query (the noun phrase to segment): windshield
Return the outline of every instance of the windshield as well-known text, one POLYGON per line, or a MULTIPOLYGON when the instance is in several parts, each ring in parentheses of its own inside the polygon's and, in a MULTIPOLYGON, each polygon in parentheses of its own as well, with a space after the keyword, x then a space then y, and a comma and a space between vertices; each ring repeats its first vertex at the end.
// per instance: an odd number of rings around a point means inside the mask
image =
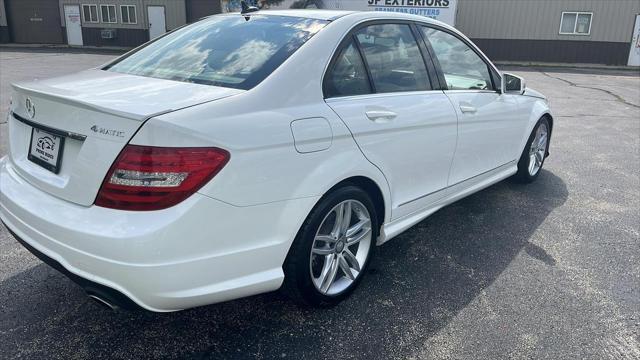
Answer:
POLYGON ((105 70, 128 74, 179 81, 243 89, 250 89, 259 83, 271 73, 312 36, 324 27, 329 22, 321 20, 282 16, 258 15, 246 16, 234 15, 214 16, 185 27, 167 35, 129 55, 119 59, 103 68, 105 70))

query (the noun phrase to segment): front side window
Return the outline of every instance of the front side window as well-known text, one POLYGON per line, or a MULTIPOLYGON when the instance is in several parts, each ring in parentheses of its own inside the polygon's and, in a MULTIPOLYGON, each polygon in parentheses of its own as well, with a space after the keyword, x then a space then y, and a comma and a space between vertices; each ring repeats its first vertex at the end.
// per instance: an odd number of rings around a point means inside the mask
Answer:
POLYGON ((98 21, 97 9, 97 5, 82 5, 83 11, 83 19, 85 23, 97 23, 98 21))
POLYGON ((136 24, 137 22, 137 18, 136 9, 135 5, 122 5, 120 9, 121 11, 121 16, 123 25, 124 24, 136 24))
POLYGON ((423 26, 421 28, 425 37, 430 43, 434 51, 443 73, 449 90, 493 90, 489 68, 479 55, 460 39, 446 32, 423 26))
POLYGON ((355 33, 360 44, 373 81, 373 85, 376 93, 429 90, 430 85, 425 64, 414 36, 409 26, 405 24, 382 24, 368 26, 355 33))
POLYGON ((361 95, 371 93, 369 79, 363 61, 357 48, 353 40, 341 52, 337 58, 334 65, 329 72, 326 81, 326 96, 331 97, 361 95))
POLYGON ((253 15, 246 17, 238 15, 222 15, 208 18, 170 33, 127 56, 120 58, 102 69, 109 71, 156 78, 241 89, 249 89, 258 84, 276 69, 292 54, 312 36, 326 26, 327 21, 287 16, 253 15))
POLYGON ((562 14, 560 28, 560 34, 571 35, 589 35, 592 17, 593 13, 577 12, 563 12, 562 14))
POLYGON ((100 5, 101 19, 103 23, 115 23, 117 22, 116 15, 116 6, 114 5, 100 5))

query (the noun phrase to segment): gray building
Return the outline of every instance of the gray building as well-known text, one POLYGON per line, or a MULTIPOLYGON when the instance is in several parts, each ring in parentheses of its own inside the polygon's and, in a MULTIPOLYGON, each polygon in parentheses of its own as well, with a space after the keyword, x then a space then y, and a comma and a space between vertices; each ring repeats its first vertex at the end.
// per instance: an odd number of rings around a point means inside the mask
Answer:
MULTIPOLYGON (((640 37, 633 38, 635 17, 640 16, 640 0, 447 0, 448 9, 439 10, 455 12, 455 25, 479 45, 495 61, 588 63, 618 65, 627 65, 631 53, 638 52, 640 62, 640 37)), ((0 42, 68 44, 78 46, 100 46, 133 47, 182 25, 211 14, 219 13, 237 5, 238 0, 0 0, 0 42)), ((367 7, 368 0, 316 0, 312 1, 270 0, 274 7, 304 6, 360 9, 367 7)))
POLYGON ((492 59, 510 61, 588 63, 619 65, 626 65, 630 52, 636 16, 640 14, 640 0, 517 0, 513 1, 499 0, 459 0, 456 18, 456 26, 468 36, 492 59))
POLYGON ((205 16, 221 12, 219 0, 0 0, 0 42, 43 44, 67 44, 77 46, 127 47, 134 47, 166 32, 205 16))
POLYGON ((185 0, 58 0, 61 21, 60 26, 64 28, 64 32, 68 37, 70 33, 66 27, 67 19, 70 8, 80 9, 80 25, 82 37, 82 44, 88 46, 108 46, 133 47, 142 44, 150 39, 183 25, 187 22, 185 0))

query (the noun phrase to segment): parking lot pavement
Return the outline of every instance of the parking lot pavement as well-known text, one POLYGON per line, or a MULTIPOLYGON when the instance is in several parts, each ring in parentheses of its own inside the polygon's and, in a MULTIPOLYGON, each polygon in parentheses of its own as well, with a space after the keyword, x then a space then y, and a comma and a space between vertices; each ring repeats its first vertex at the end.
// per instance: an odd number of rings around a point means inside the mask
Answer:
MULTIPOLYGON (((462 359, 537 358, 560 359, 640 359, 640 78, 637 73, 598 70, 514 68, 513 72, 525 77, 528 85, 548 95, 556 117, 549 158, 537 182, 522 186, 507 180, 447 207, 380 248, 360 288, 340 306, 326 310, 302 309, 275 293, 170 314, 112 313, 89 301, 76 285, 32 256, 15 241, 4 228, 0 229, 0 354, 5 358, 253 358, 462 359)), ((69 73, 106 62, 112 55, 1 50, 0 63, 0 86, 3 117, 7 107, 9 82, 69 73)), ((0 124, 0 155, 6 153, 7 124, 0 124)))

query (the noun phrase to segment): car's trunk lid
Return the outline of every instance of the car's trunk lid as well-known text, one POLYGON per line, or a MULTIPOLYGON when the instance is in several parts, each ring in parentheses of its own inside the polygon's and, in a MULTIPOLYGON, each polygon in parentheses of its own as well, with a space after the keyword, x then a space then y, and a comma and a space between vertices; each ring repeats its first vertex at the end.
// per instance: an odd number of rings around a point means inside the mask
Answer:
POLYGON ((58 197, 83 206, 91 206, 109 168, 121 150, 148 118, 164 113, 238 94, 240 90, 143 77, 99 70, 90 70, 75 75, 27 83, 15 84, 9 121, 10 157, 20 175, 27 181, 44 191, 58 197), (32 135, 37 141, 48 134, 65 137, 59 145, 61 154, 57 173, 45 168, 47 164, 37 163, 29 159, 30 149, 35 149, 32 143, 32 135))

